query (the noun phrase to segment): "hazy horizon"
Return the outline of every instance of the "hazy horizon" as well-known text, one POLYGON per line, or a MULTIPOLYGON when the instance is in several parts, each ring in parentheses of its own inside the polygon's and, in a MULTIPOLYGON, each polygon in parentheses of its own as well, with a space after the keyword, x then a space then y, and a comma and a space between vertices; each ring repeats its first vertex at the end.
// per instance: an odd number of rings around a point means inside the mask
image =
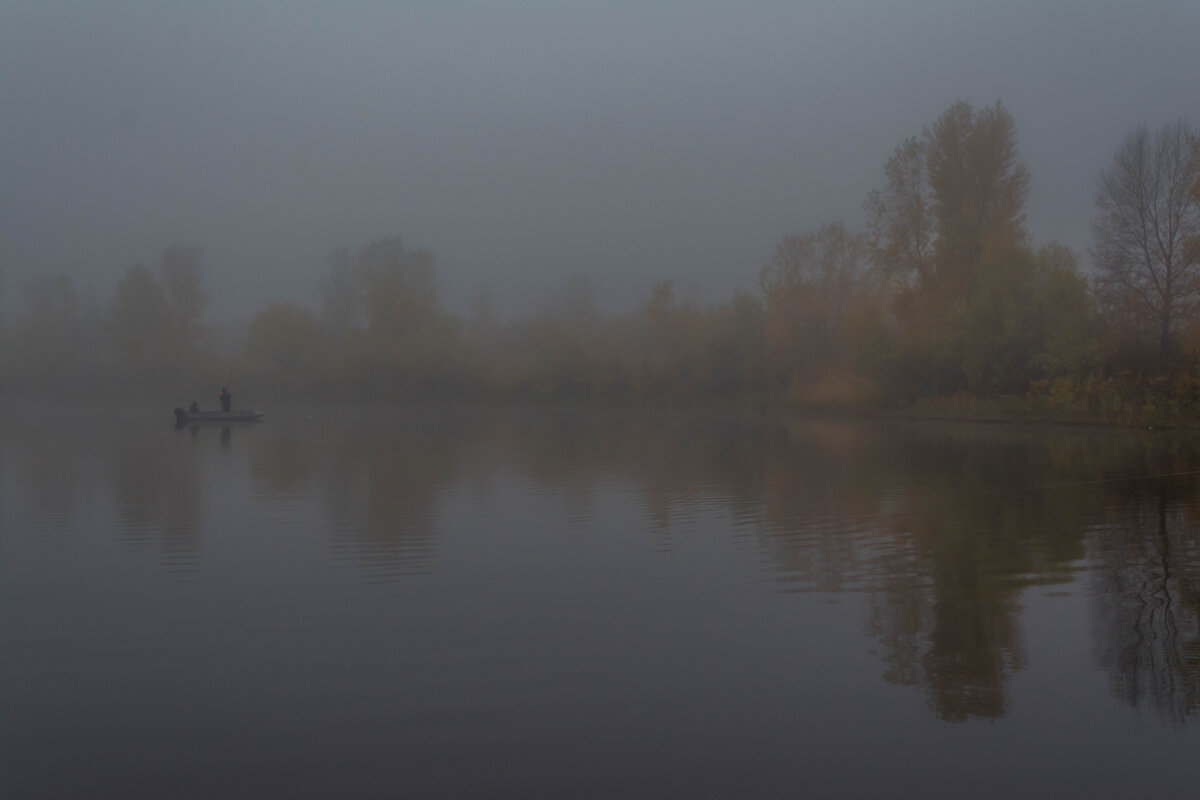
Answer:
POLYGON ((179 241, 203 247, 211 317, 240 316, 277 300, 314 304, 329 250, 394 235, 436 254, 445 305, 460 311, 478 289, 488 286, 502 314, 519 313, 575 275, 590 275, 604 307, 621 307, 645 295, 656 280, 673 279, 682 297, 708 301, 754 286, 758 271, 780 237, 836 220, 861 229, 863 197, 883 181, 883 165, 894 146, 929 124, 956 98, 981 106, 1002 100, 1016 121, 1021 156, 1032 174, 1027 221, 1036 243, 1060 240, 1086 259, 1095 180, 1129 129, 1195 116, 1200 100, 1195 38, 1200 31, 1200 5, 1191 2, 925 3, 553 3, 549 2, 154 4, 4 2, 0 9, 0 276, 8 310, 18 305, 21 283, 38 274, 64 272, 106 294, 132 263, 154 264, 165 245, 179 241))

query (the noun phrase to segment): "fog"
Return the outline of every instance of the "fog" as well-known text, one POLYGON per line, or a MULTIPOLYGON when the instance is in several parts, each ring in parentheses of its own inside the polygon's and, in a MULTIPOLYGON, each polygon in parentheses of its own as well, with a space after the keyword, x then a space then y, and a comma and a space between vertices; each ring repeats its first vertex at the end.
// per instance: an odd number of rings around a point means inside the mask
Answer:
POLYGON ((436 254, 445 304, 456 311, 487 286, 501 314, 520 313, 572 275, 591 275, 603 307, 620 308, 670 278, 682 297, 705 301, 753 285, 779 237, 836 220, 861 229, 865 194, 880 183, 889 152, 958 98, 983 106, 1001 99, 1017 123, 1020 152, 1032 175, 1027 221, 1036 241, 1055 239, 1085 253, 1096 180, 1123 136, 1137 123, 1160 124, 1200 110, 1199 7, 1195 2, 913 3, 869 2, 659 2, 646 4, 541 2, 302 3, 278 0, 253 4, 5 2, 0 6, 0 238, 5 300, 11 314, 20 285, 34 275, 63 272, 105 294, 130 264, 152 262, 164 246, 177 241, 202 247, 212 318, 245 317, 272 301, 314 304, 329 250, 392 235, 436 254))

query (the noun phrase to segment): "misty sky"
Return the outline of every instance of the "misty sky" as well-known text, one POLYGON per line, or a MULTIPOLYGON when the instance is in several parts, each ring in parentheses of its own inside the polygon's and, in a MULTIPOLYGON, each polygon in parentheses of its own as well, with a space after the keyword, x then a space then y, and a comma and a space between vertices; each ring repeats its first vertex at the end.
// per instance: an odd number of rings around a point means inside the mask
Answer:
POLYGON ((893 147, 931 122, 956 98, 981 106, 1001 99, 1016 119, 1021 153, 1032 175, 1028 222, 1038 244, 1056 238, 1086 255, 1095 179, 1131 127, 1200 116, 1200 1, 1124 2, 806 2, 455 2, 73 2, 0 0, 0 260, 8 308, 30 275, 63 271, 95 286, 104 300, 130 264, 153 264, 163 247, 175 241, 203 246, 213 316, 242 315, 280 299, 314 304, 329 250, 394 235, 437 254, 446 304, 460 311, 479 287, 489 287, 502 313, 522 312, 573 275, 590 274, 606 307, 622 307, 669 277, 686 297, 708 302, 756 285, 757 273, 780 237, 838 219, 861 229, 863 196, 882 182, 882 167, 893 147))

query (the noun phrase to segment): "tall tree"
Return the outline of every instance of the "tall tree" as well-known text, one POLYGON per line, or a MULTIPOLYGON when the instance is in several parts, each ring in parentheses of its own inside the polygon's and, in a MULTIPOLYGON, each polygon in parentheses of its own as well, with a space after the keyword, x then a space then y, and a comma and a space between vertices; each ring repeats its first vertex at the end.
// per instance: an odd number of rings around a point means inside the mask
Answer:
POLYGON ((561 308, 569 324, 582 332, 592 332, 599 319, 599 315, 594 284, 590 276, 586 274, 577 274, 569 277, 564 287, 561 300, 561 308))
POLYGON ((321 284, 322 316, 325 322, 333 331, 343 334, 361 325, 363 312, 363 291, 362 283, 356 263, 346 246, 339 246, 328 255, 328 272, 321 284))
POLYGON ((175 361, 180 355, 175 351, 174 320, 170 303, 162 286, 153 273, 142 265, 133 265, 116 286, 116 294, 109 318, 111 334, 115 352, 128 369, 157 371, 175 361))
POLYGON ((248 326, 245 349, 248 355, 269 367, 297 376, 313 369, 315 357, 321 352, 321 328, 316 314, 306 308, 287 302, 274 304, 257 313, 248 326))
POLYGON ((1024 205, 1028 191, 1029 176, 1017 153, 1014 120, 1000 102, 976 111, 966 101, 957 101, 925 132, 927 168, 938 235, 935 250, 938 271, 956 291, 969 292, 974 286, 977 268, 985 248, 992 243, 1024 243, 1026 238, 1024 205))
POLYGON ((436 258, 430 251, 406 249, 400 237, 372 241, 358 253, 358 264, 363 286, 367 332, 378 346, 384 349, 406 335, 427 326, 438 311, 438 289, 436 279, 436 258))
POLYGON ((172 317, 174 345, 182 350, 189 350, 196 345, 201 329, 201 323, 209 298, 203 286, 202 252, 200 248, 176 243, 165 248, 160 257, 157 272, 172 317))
POLYGON ((909 138, 895 149, 885 165, 885 186, 868 194, 866 204, 872 261, 901 288, 923 292, 937 291, 960 297, 974 288, 981 257, 988 244, 1023 244, 1026 240, 1024 205, 1028 190, 1029 174, 1017 155, 1015 122, 1001 103, 977 110, 963 100, 951 105, 919 138, 909 138))
POLYGON ((1200 301, 1200 249, 1191 244, 1200 236, 1200 199, 1195 192, 1200 175, 1200 161, 1194 154, 1195 135, 1188 124, 1179 120, 1152 133, 1143 125, 1129 134, 1118 149, 1110 167, 1101 174, 1096 194, 1092 255, 1099 274, 1098 290, 1107 310, 1127 315, 1137 327, 1150 332, 1156 339, 1160 370, 1168 364, 1175 330, 1195 312, 1200 301))
POLYGON ((483 287, 473 297, 470 306, 470 312, 464 332, 465 338, 475 349, 488 349, 494 345, 494 340, 499 327, 491 292, 488 287, 483 287))
POLYGON ((869 244, 875 264, 901 288, 920 288, 930 280, 934 268, 933 251, 936 232, 926 165, 926 147, 921 140, 911 137, 894 150, 885 167, 886 182, 883 189, 870 191, 865 205, 868 215, 869 244))
POLYGON ((21 380, 26 383, 36 383, 44 379, 53 381, 62 379, 82 366, 88 354, 85 338, 91 332, 86 330, 84 305, 73 281, 68 275, 40 275, 24 284, 23 293, 25 302, 24 313, 16 319, 12 329, 11 356, 12 365, 21 375, 21 380))
POLYGON ((883 360, 906 394, 925 391, 954 392, 973 384, 985 385, 991 382, 966 362, 972 348, 964 347, 964 335, 982 336, 973 314, 985 313, 993 329, 1010 317, 998 313, 998 307, 1018 308, 1029 287, 1012 285, 1012 280, 1030 281, 1033 271, 1024 219, 1029 173, 1018 157, 1015 121, 1001 102, 977 110, 965 101, 956 101, 918 138, 910 138, 895 149, 885 166, 885 187, 869 194, 866 203, 871 263, 891 286, 893 336, 881 341, 876 327, 874 335, 883 360))
MULTIPOLYGON (((1194 202, 1200 206, 1200 132, 1196 132, 1191 136, 1192 142, 1192 169, 1195 177, 1191 194, 1194 202)), ((1193 257, 1200 258, 1200 233, 1189 239, 1190 252, 1193 257)))
POLYGON ((441 310, 436 275, 436 257, 429 251, 406 248, 400 236, 371 241, 352 256, 346 248, 337 248, 329 257, 330 270, 322 286, 323 318, 332 337, 335 356, 366 381, 383 374, 393 385, 442 382, 449 370, 459 368, 461 333, 455 320, 441 310))

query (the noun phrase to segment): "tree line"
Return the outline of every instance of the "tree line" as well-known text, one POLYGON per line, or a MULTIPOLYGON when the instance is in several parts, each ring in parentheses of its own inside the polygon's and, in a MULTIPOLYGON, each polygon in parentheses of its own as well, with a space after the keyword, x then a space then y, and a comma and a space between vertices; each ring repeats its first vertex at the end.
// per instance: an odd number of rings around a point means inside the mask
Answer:
POLYGON ((38 277, 24 285, 22 310, 0 330, 1 386, 8 394, 119 381, 140 386, 176 386, 198 371, 218 376, 228 364, 261 393, 299 394, 316 399, 509 398, 546 400, 692 398, 807 408, 870 409, 929 407, 969 413, 1032 413, 1105 420, 1196 419, 1200 409, 1200 136, 1186 121, 1131 131, 1100 175, 1095 194, 1090 275, 1072 250, 1060 243, 1034 243, 1025 223, 1030 174, 1018 155, 1016 123, 1001 102, 980 109, 958 100, 920 133, 900 142, 883 166, 883 182, 865 198, 866 228, 854 231, 838 220, 781 238, 755 286, 708 306, 678 300, 672 280, 662 279, 635 307, 613 315, 599 312, 591 278, 576 275, 530 314, 500 321, 485 290, 460 317, 440 303, 436 256, 393 237, 330 253, 317 309, 283 302, 259 310, 243 331, 220 331, 203 321, 208 302, 200 248, 172 244, 153 267, 131 266, 105 303, 64 275, 38 277))

